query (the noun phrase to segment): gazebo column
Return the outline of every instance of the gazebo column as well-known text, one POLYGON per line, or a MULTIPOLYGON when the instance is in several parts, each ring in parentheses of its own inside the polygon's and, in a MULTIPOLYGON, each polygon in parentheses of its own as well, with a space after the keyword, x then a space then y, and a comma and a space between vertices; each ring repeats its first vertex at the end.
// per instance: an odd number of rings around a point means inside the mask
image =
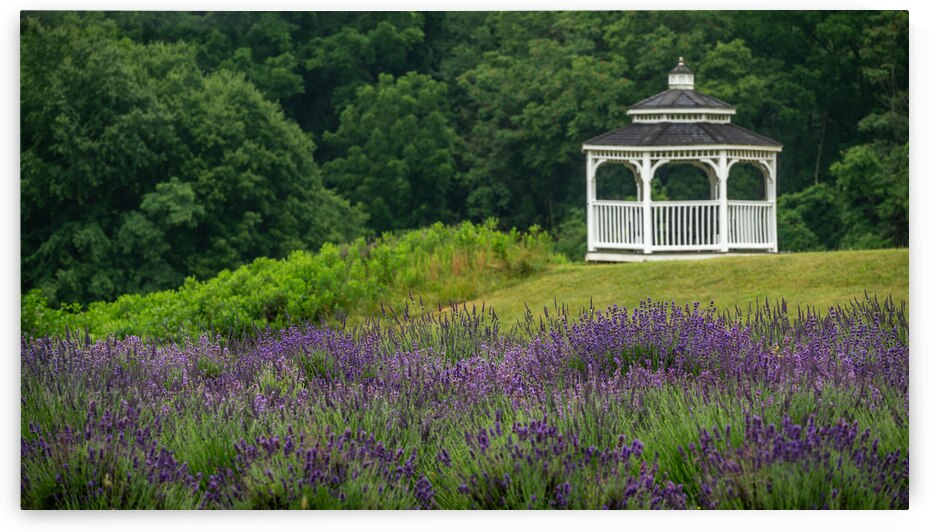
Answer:
POLYGON ((765 181, 765 200, 771 203, 770 216, 768 221, 769 225, 769 233, 771 241, 773 245, 771 252, 778 253, 777 224, 776 184, 777 169, 776 162, 776 155, 771 158, 769 170, 770 175, 765 181))
POLYGON ((595 240, 596 223, 594 211, 594 203, 596 200, 596 183, 595 178, 596 166, 592 156, 588 152, 587 161, 586 181, 587 195, 587 236, 588 244, 587 246, 588 252, 595 252, 594 244, 595 240))
POLYGON ((643 254, 652 254, 653 239, 652 220, 651 191, 651 183, 653 172, 651 157, 651 152, 645 152, 641 161, 640 171, 642 184, 641 189, 641 201, 643 212, 643 254))
POLYGON ((729 218, 728 201, 727 182, 730 168, 728 161, 727 153, 724 149, 720 154, 719 162, 716 174, 717 180, 717 189, 719 205, 719 251, 724 252, 729 252, 729 218))

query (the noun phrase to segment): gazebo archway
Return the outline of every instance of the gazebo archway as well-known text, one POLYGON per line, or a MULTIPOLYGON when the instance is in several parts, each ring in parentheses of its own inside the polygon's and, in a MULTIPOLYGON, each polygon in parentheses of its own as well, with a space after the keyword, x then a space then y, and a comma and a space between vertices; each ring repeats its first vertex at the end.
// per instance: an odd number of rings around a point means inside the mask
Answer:
POLYGON ((779 143, 729 123, 736 110, 726 103, 693 90, 693 75, 681 60, 669 77, 669 89, 630 107, 634 123, 586 141, 582 149, 587 155, 587 186, 588 260, 617 260, 617 250, 642 254, 744 250, 777 252, 776 221, 776 155, 782 150, 779 143), (709 200, 685 201, 656 201, 652 198, 651 184, 658 169, 672 163, 688 163, 703 170, 710 188, 709 200), (637 201, 598 200, 596 182, 598 171, 604 164, 621 164, 634 171, 638 185, 637 201), (747 163, 759 169, 764 177, 764 200, 730 200, 727 188, 729 175, 735 164, 747 163))
POLYGON ((652 182, 652 200, 687 201, 698 201, 714 199, 713 195, 714 183, 702 165, 685 162, 672 161, 656 169, 652 182), (666 197, 659 197, 662 193, 666 197))
POLYGON ((641 197, 642 184, 634 166, 626 164, 611 164, 607 163, 598 168, 598 178, 595 182, 597 197, 609 201, 638 201, 641 197))

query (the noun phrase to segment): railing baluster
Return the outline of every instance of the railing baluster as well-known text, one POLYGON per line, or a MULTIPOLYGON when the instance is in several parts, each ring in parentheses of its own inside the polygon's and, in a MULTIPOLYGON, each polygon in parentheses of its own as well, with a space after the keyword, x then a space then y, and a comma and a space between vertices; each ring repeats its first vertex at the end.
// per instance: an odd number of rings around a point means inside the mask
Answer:
POLYGON ((616 224, 615 221, 615 213, 616 209, 613 205, 609 210, 609 216, 610 238, 611 243, 617 243, 615 235, 616 224))
POLYGON ((617 231, 616 238, 619 243, 624 243, 623 235, 623 222, 622 224, 624 207, 622 206, 617 206, 616 211, 617 227, 617 231))
POLYGON ((623 227, 622 222, 623 206, 617 205, 616 208, 616 237, 617 243, 621 244, 624 243, 622 235, 622 231, 623 227))
POLYGON ((744 206, 739 206, 738 211, 739 209, 739 214, 740 222, 737 229, 738 236, 737 236, 739 244, 740 243, 744 242, 745 223, 744 221, 745 211, 744 206))
POLYGON ((607 238, 610 243, 615 243, 615 240, 613 238, 613 233, 612 214, 613 210, 612 206, 608 206, 606 210, 606 220, 607 234, 607 238))
POLYGON ((698 219, 697 226, 697 245, 704 245, 703 235, 704 217, 704 206, 701 205, 698 209, 697 214, 698 219))
POLYGON ((734 243, 741 243, 741 232, 743 225, 741 218, 743 211, 741 206, 735 206, 736 212, 735 236, 734 243))
POLYGON ((625 223, 624 238, 627 244, 631 244, 634 243, 632 237, 633 232, 632 229, 632 216, 633 212, 631 206, 626 206, 624 209, 624 217, 625 223))
POLYGON ((601 237, 605 243, 609 243, 608 221, 609 205, 604 205, 601 214, 601 226, 600 230, 601 234, 601 237))

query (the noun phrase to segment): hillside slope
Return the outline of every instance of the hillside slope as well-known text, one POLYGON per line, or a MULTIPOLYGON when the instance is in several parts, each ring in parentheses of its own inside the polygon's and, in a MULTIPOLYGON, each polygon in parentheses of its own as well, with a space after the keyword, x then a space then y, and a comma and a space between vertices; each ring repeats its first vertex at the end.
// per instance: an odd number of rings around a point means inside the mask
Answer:
POLYGON ((566 304, 572 317, 592 303, 596 309, 615 304, 632 308, 645 299, 672 301, 682 304, 698 302, 732 310, 738 307, 744 310, 759 300, 784 298, 791 308, 811 306, 823 311, 836 304, 842 305, 855 299, 862 299, 865 293, 883 299, 889 296, 898 302, 909 302, 909 249, 825 252, 723 257, 708 260, 619 264, 565 264, 531 277, 525 281, 485 294, 474 302, 491 306, 504 324, 512 324, 524 316, 527 306, 537 316, 546 308, 553 309, 556 301, 559 307, 566 304))

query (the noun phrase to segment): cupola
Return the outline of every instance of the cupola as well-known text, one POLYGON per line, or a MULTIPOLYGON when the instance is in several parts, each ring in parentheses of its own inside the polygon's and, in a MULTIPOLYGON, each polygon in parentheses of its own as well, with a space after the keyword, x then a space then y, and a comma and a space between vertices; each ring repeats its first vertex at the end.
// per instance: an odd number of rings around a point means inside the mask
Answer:
POLYGON ((669 73, 669 79, 668 88, 674 90, 694 90, 694 73, 685 65, 683 57, 679 57, 678 64, 669 73))

